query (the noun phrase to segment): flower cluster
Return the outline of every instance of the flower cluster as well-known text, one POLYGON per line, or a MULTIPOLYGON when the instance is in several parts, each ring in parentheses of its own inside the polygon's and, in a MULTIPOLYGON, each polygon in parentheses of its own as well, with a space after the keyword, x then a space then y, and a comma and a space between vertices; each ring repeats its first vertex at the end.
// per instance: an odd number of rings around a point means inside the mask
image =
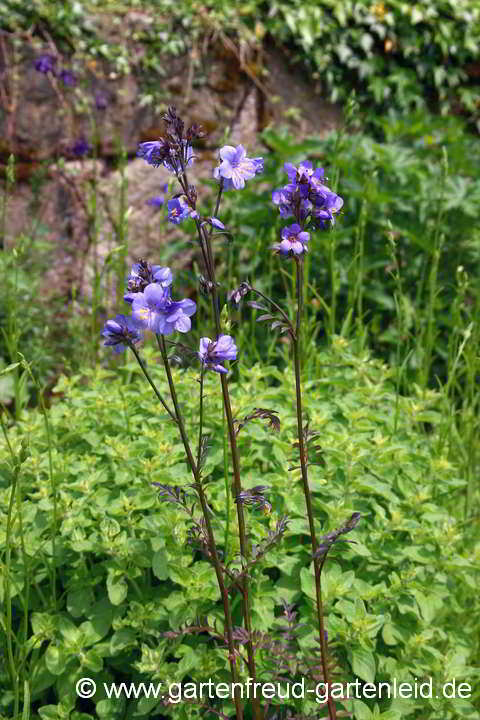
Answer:
POLYGON ((155 141, 144 142, 139 144, 137 152, 138 157, 144 158, 146 162, 154 167, 162 165, 169 171, 180 177, 184 174, 186 168, 192 165, 194 159, 193 150, 191 143, 193 139, 203 137, 205 134, 200 126, 194 124, 184 133, 184 123, 177 115, 175 107, 171 105, 162 117, 166 126, 165 136, 155 141))
POLYGON ((343 207, 343 199, 328 188, 324 181, 324 172, 323 168, 313 169, 311 161, 303 161, 298 168, 290 163, 285 163, 284 167, 289 179, 289 183, 281 188, 273 191, 272 196, 273 203, 278 207, 281 217, 287 218, 293 216, 296 222, 289 227, 283 229, 281 235, 282 241, 272 247, 276 252, 285 256, 300 256, 308 251, 309 233, 304 229, 308 222, 311 229, 324 229, 329 224, 333 225, 335 221, 334 215, 343 207))
MULTIPOLYGON (((171 296, 172 274, 170 268, 151 264, 141 258, 132 268, 127 281, 127 292, 123 298, 132 307, 132 316, 118 315, 113 319, 107 321, 101 334, 106 338, 104 346, 114 346, 114 352, 122 352, 126 346, 131 347, 143 338, 143 330, 149 330, 157 334, 170 335, 175 331, 186 333, 191 329, 191 317, 196 311, 196 303, 188 298, 175 302, 171 296)), ((221 373, 228 373, 223 364, 226 360, 236 360, 237 348, 232 337, 220 334, 215 342, 206 337, 201 338, 198 356, 206 368, 221 373)))
MULTIPOLYGON (((46 74, 50 73, 55 76, 57 75, 56 69, 57 57, 48 53, 41 55, 35 60, 34 65, 36 71, 46 75, 46 74)), ((57 76, 63 81, 64 85, 72 87, 76 85, 76 78, 73 72, 67 69, 61 69, 57 76)))
POLYGON ((149 164, 156 168, 163 164, 164 167, 172 173, 179 174, 183 168, 192 165, 194 157, 192 148, 185 139, 180 146, 176 146, 163 139, 140 143, 137 152, 137 156, 143 158, 149 164))
POLYGON ((177 301, 172 300, 171 295, 172 274, 170 268, 150 264, 141 258, 138 263, 134 264, 127 280, 127 292, 124 296, 124 300, 132 307, 132 316, 117 315, 114 320, 108 320, 105 325, 102 334, 107 339, 104 345, 114 345, 117 353, 141 340, 145 329, 164 335, 169 335, 175 330, 182 332, 188 332, 191 327, 190 317, 196 312, 196 303, 188 299, 177 301))
POLYGON ((315 227, 325 227, 328 221, 334 224, 334 215, 343 207, 343 200, 326 186, 324 182, 324 170, 320 168, 313 170, 311 161, 303 161, 298 168, 289 163, 285 163, 284 167, 290 182, 282 188, 273 191, 272 196, 273 203, 279 207, 280 215, 284 217, 294 216, 298 222, 305 223, 309 217, 315 227))
POLYGON ((71 151, 76 157, 80 158, 88 154, 92 149, 92 147, 85 138, 81 137, 71 146, 71 151))

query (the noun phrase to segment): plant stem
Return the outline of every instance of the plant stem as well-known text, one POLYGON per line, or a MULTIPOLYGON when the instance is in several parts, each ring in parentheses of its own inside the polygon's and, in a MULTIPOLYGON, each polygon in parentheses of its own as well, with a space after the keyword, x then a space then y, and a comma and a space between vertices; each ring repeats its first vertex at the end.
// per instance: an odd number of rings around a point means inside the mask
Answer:
MULTIPOLYGON (((233 474, 233 485, 234 495, 237 499, 242 491, 239 456, 236 440, 236 435, 231 407, 227 377, 223 374, 220 374, 223 402, 227 423, 232 458, 233 474)), ((210 266, 207 270, 210 274, 209 279, 212 285, 211 291, 215 328, 217 336, 221 334, 220 314, 214 262, 210 238, 197 221, 197 227, 201 244, 204 243, 210 266)), ((245 521, 243 506, 242 502, 236 502, 241 558, 248 562, 248 552, 245 521)), ((249 580, 246 574, 242 581, 243 615, 245 628, 251 639, 252 629, 249 602, 249 580)), ((256 666, 252 642, 250 638, 246 645, 247 650, 249 674, 253 681, 256 682, 256 666)), ((263 715, 258 698, 252 698, 253 716, 255 720, 262 720, 263 715)), ((219 197, 215 211, 218 212, 219 197)))
POLYGON ((224 545, 224 560, 225 564, 228 564, 228 559, 230 540, 230 520, 231 498, 231 494, 229 486, 228 473, 228 429, 226 423, 226 419, 225 408, 223 408, 223 424, 222 428, 223 432, 223 452, 224 476, 226 499, 226 508, 225 506, 226 518, 225 536, 224 545))
MULTIPOLYGON (((301 354, 301 324, 303 309, 303 268, 301 260, 296 259, 297 279, 296 283, 297 301, 296 332, 292 339, 294 356, 297 426, 302 482, 305 499, 313 553, 315 555, 318 548, 315 529, 312 502, 308 479, 307 459, 303 426, 302 407, 301 376, 300 358, 301 354)), ((330 684, 327 660, 327 652, 324 628, 323 605, 321 587, 321 578, 322 562, 314 556, 314 566, 317 615, 321 653, 321 661, 323 676, 328 689, 330 684)), ((336 720, 336 710, 334 702, 329 693, 327 702, 330 720, 336 720)))
POLYGON ((167 405, 165 401, 161 395, 153 382, 149 373, 143 361, 134 345, 133 344, 130 346, 140 366, 146 378, 153 390, 158 399, 161 403, 170 416, 173 421, 177 423, 177 419, 175 415, 167 405))
POLYGON ((2 429, 14 463, 13 477, 9 502, 7 511, 6 534, 5 574, 3 583, 4 587, 5 606, 6 610, 5 614, 8 668, 10 673, 14 696, 14 717, 18 716, 19 704, 19 680, 14 659, 12 637, 14 637, 12 626, 12 607, 10 589, 11 567, 11 552, 12 542, 11 538, 12 528, 12 517, 17 485, 21 466, 10 444, 3 419, 2 412, 0 412, 0 420, 2 425, 2 429))
MULTIPOLYGON (((189 466, 195 481, 195 486, 200 500, 209 542, 209 547, 216 574, 218 584, 222 598, 229 651, 229 658, 232 680, 235 684, 237 680, 236 657, 233 635, 233 626, 228 592, 224 580, 224 575, 220 564, 213 531, 210 519, 210 514, 201 478, 199 467, 195 462, 189 443, 170 368, 164 336, 157 334, 157 341, 161 352, 169 386, 172 401, 174 406, 176 418, 189 466)), ((237 720, 243 720, 243 707, 237 692, 237 688, 235 688, 234 698, 237 720)), ((201 385, 200 398, 203 394, 203 389, 201 385)), ((199 443, 199 458, 200 456, 200 441, 199 443)), ((203 412, 203 400, 201 407, 203 412)))
MULTIPOLYGON (((195 221, 201 249, 205 262, 207 275, 211 285, 211 295, 215 329, 217 336, 221 333, 220 312, 214 260, 211 243, 212 226, 209 233, 197 217, 195 221)), ((227 379, 224 374, 220 374, 223 401, 227 422, 232 458, 235 497, 239 497, 242 490, 240 474, 240 467, 236 436, 232 413, 227 379)), ((247 575, 245 575, 242 582, 243 613, 245 628, 249 635, 249 639, 246 645, 247 649, 249 674, 254 682, 256 682, 256 668, 251 637, 252 630, 249 603, 249 584, 247 575)), ((236 502, 241 556, 248 562, 248 551, 246 539, 245 521, 242 502, 236 502)), ((189 197, 189 186, 186 166, 181 156, 182 176, 176 175, 188 199, 189 197)), ((263 720, 263 714, 258 700, 255 696, 252 701, 254 720, 263 720)), ((219 185, 213 216, 217 216, 223 191, 223 177, 219 185)))

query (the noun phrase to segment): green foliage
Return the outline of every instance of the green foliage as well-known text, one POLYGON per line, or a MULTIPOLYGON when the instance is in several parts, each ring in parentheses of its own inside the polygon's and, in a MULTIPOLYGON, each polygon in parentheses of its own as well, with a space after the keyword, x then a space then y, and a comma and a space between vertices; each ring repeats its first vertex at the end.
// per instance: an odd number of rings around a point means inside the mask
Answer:
MULTIPOLYGON (((344 199, 344 208, 333 233, 312 235, 308 275, 314 297, 310 310, 310 330, 320 339, 329 328, 328 311, 333 301, 328 243, 335 242, 334 268, 337 320, 334 331, 347 334, 366 330, 371 346, 390 362, 394 362, 399 341, 403 347, 402 361, 408 354, 407 370, 411 378, 419 381, 424 370, 428 312, 432 311, 435 324, 431 384, 438 376, 444 383, 452 365, 450 343, 459 341, 470 322, 477 318, 480 308, 478 277, 478 222, 480 218, 480 184, 476 173, 480 157, 478 140, 464 132, 464 126, 456 119, 437 118, 419 113, 404 120, 398 115, 377 120, 383 142, 361 132, 341 136, 335 132, 322 140, 312 138, 298 144, 287 132, 266 130, 262 136, 269 149, 260 187, 246 188, 235 196, 226 193, 222 217, 237 240, 229 246, 225 269, 228 288, 246 276, 272 297, 290 296, 293 282, 283 260, 272 256, 270 245, 277 240, 282 223, 271 203, 271 190, 285 184, 284 161, 298 162, 308 157, 315 165, 323 166, 344 199), (438 269, 435 295, 431 296, 430 269, 438 253, 438 269), (445 180, 442 156, 445 149, 449 161, 445 180), (395 276, 397 268, 401 279, 401 297, 398 292, 395 276)), ((278 346, 259 328, 249 346, 250 361, 278 357, 278 346)), ((237 329, 252 336, 251 311, 247 308, 237 329)))
MULTIPOLYGON (((39 413, 31 410, 9 433, 13 453, 21 452, 21 439, 28 439, 30 457, 22 453, 23 465, 14 464, 6 449, 0 449, 1 549, 5 553, 5 522, 13 474, 17 472, 19 500, 13 511, 10 574, 14 639, 28 629, 23 647, 24 673, 29 680, 32 706, 42 718, 77 718, 75 684, 80 677, 93 677, 99 689, 92 701, 82 703, 83 718, 135 715, 197 718, 195 707, 183 703, 168 709, 152 699, 108 700, 102 689, 102 682, 227 680, 227 656, 219 643, 203 633, 179 633, 188 623, 222 627, 222 608, 211 568, 188 541, 191 522, 178 506, 159 499, 153 481, 186 488, 190 479, 175 426, 155 401, 136 364, 130 362, 115 373, 103 369, 61 379, 55 390, 63 397, 49 409, 58 524, 52 524, 53 495, 49 475, 44 424, 39 413), (164 632, 178 633, 168 640, 164 632)), ((324 593, 330 646, 346 679, 370 682, 432 678, 435 687, 455 677, 477 689, 469 700, 416 699, 378 702, 383 717, 452 720, 459 716, 479 719, 474 638, 478 614, 479 548, 472 523, 464 523, 460 509, 466 483, 456 462, 436 450, 443 419, 440 394, 395 397, 395 373, 337 337, 331 351, 318 353, 317 377, 305 384, 305 403, 311 429, 320 431, 321 463, 310 470, 319 535, 341 525, 354 510, 362 512, 362 521, 349 538, 357 543, 334 551, 326 566, 324 593), (433 427, 428 436, 422 430, 425 420, 433 427), (392 408, 399 403, 396 429, 392 408)), ((243 418, 257 405, 279 411, 281 432, 274 436, 263 423, 245 425, 238 437, 245 488, 268 484, 272 515, 247 511, 251 544, 262 543, 280 515, 289 514, 290 524, 282 544, 273 548, 253 570, 252 589, 253 625, 260 633, 271 629, 281 615, 280 599, 296 603, 301 623, 298 659, 315 651, 314 591, 303 495, 298 470, 286 471, 294 456, 295 424, 293 383, 289 374, 271 366, 246 366, 240 358, 237 382, 230 385, 235 417, 243 418)), ((225 490, 222 467, 223 433, 218 378, 210 373, 205 383, 206 427, 211 439, 205 474, 217 541, 221 548, 225 525, 225 490)), ((173 371, 190 436, 197 432, 196 370, 173 371)), ((257 657, 260 678, 269 681, 273 670, 271 652, 260 650, 257 657)), ((161 392, 167 392, 157 358, 147 351, 148 366, 161 392)), ((355 718, 379 717, 372 701, 356 702, 355 718)), ((2 695, 2 713, 7 713, 13 697, 10 690, 2 695)), ((302 679, 292 664, 289 679, 302 679)), ((239 551, 233 534, 232 558, 239 551)))
POLYGON ((404 110, 423 109, 436 104, 443 113, 460 103, 471 116, 478 117, 478 91, 468 73, 475 63, 480 32, 480 10, 476 0, 459 3, 454 0, 424 0, 414 3, 392 0, 386 2, 317 0, 306 4, 300 0, 278 1, 271 3, 266 28, 282 41, 292 41, 330 91, 332 99, 345 99, 354 87, 362 104, 376 112, 384 112, 391 107, 404 110))
MULTIPOLYGON (((71 3, 36 0, 26 3, 19 0, 6 0, 3 23, 6 30, 24 30, 34 25, 40 34, 47 31, 65 53, 70 54, 73 50, 110 61, 119 73, 144 71, 165 76, 163 57, 189 51, 201 38, 219 30, 228 34, 242 47, 257 47, 268 33, 276 41, 293 46, 295 58, 303 63, 334 100, 345 100, 354 88, 366 114, 371 118, 393 107, 405 111, 433 108, 445 113, 459 110, 478 124, 477 51, 480 39, 480 10, 476 0, 420 0, 414 4, 400 0, 377 2, 370 0, 316 0, 306 3, 301 0, 250 0, 243 2, 184 0, 115 1, 81 0, 71 3), (135 24, 131 39, 142 45, 145 51, 139 60, 123 40, 115 41, 105 33, 102 20, 111 15, 120 29, 129 11, 142 11, 142 22, 135 24)), ((156 91, 146 78, 145 102, 153 102, 156 91)))

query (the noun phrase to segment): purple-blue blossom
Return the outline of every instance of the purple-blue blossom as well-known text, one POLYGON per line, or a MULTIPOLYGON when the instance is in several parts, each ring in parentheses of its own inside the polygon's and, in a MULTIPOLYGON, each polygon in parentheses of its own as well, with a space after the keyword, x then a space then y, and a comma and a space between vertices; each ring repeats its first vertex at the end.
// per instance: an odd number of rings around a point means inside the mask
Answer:
POLYGON ((72 87, 76 85, 76 78, 72 71, 71 71, 67 69, 62 69, 59 74, 59 76, 62 80, 65 86, 67 86, 72 87))
POLYGON ((178 175, 183 171, 182 164, 185 168, 192 164, 194 159, 193 150, 190 144, 184 139, 181 146, 176 146, 170 142, 161 139, 156 141, 150 141, 139 144, 137 151, 137 156, 143 158, 146 162, 154 167, 159 167, 162 163, 166 169, 178 175))
POLYGON ((108 105, 108 100, 106 95, 101 91, 96 90, 98 91, 95 92, 94 99, 95 105, 97 110, 101 110, 102 111, 106 109, 108 105))
POLYGON ((287 256, 292 254, 297 256, 306 253, 308 250, 307 244, 309 240, 309 233, 303 230, 299 224, 295 223, 290 226, 283 228, 281 232, 282 241, 278 244, 272 246, 278 253, 287 256))
POLYGON ((303 161, 298 168, 290 163, 285 163, 284 167, 290 182, 282 188, 273 191, 272 196, 273 203, 278 206, 281 217, 293 217, 303 226, 307 220, 311 219, 313 228, 324 228, 328 222, 334 225, 334 215, 343 207, 343 200, 326 186, 324 180, 324 170, 320 168, 314 169, 310 161, 303 161))
POLYGON ((164 288, 170 286, 173 280, 173 276, 169 267, 157 265, 150 265, 146 260, 141 260, 137 263, 134 263, 127 280, 127 292, 124 296, 125 302, 132 303, 137 293, 142 293, 149 284, 156 283, 160 285, 164 288))
MULTIPOLYGON (((146 204, 157 208, 163 206, 165 199, 163 195, 157 195, 150 198, 146 201, 146 204)), ((162 185, 160 189, 163 193, 167 192, 168 188, 168 182, 162 185)))
POLYGON ((119 353, 125 350, 126 346, 131 346, 140 341, 143 337, 143 333, 133 321, 131 317, 128 317, 122 314, 117 314, 115 318, 107 321, 101 334, 106 340, 103 346, 113 346, 114 352, 119 353))
POLYGON ((162 196, 158 195, 150 198, 146 201, 146 204, 157 208, 162 207, 166 199, 162 196))
POLYGON ((321 193, 316 194, 311 213, 312 219, 314 222, 314 227, 318 227, 322 229, 327 226, 328 221, 333 225, 335 221, 334 214, 338 213, 343 206, 343 199, 339 196, 325 188, 325 190, 321 193))
POLYGON ((50 54, 43 54, 38 57, 35 61, 34 66, 36 71, 46 74, 49 72, 55 73, 55 65, 57 61, 56 57, 50 54))
POLYGON ((223 190, 236 189, 243 189, 245 186, 245 181, 251 179, 257 174, 263 172, 264 166, 263 158, 259 157, 253 159, 246 157, 246 151, 242 144, 236 147, 226 145, 220 149, 220 158, 222 161, 220 165, 213 169, 213 174, 215 179, 223 178, 223 190))
POLYGON ((190 207, 184 197, 180 195, 180 197, 170 199, 168 202, 168 221, 174 224, 179 224, 189 217, 198 218, 198 213, 190 207))
POLYGON ((189 331, 191 327, 190 317, 196 312, 196 303, 188 299, 177 301, 171 300, 171 288, 155 283, 147 286, 144 291, 135 295, 132 304, 132 316, 136 325, 162 335, 169 335, 175 330, 184 333, 189 331))
POLYGON ((217 372, 225 374, 229 371, 224 367, 223 363, 227 360, 235 360, 237 356, 237 348, 234 340, 230 335, 220 334, 215 342, 206 337, 200 338, 200 348, 198 353, 198 357, 207 368, 217 372))
POLYGON ((140 143, 137 150, 137 156, 144 159, 146 162, 154 167, 157 167, 164 161, 166 152, 166 144, 162 139, 157 141, 151 141, 140 143))
POLYGON ((82 157, 87 154, 92 150, 91 145, 87 142, 85 138, 79 138, 74 144, 71 149, 73 153, 76 157, 82 157))

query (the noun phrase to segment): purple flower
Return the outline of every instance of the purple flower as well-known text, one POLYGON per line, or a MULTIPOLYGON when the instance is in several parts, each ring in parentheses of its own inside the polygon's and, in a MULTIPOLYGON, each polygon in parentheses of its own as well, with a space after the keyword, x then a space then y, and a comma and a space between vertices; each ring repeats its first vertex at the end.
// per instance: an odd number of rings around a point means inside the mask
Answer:
POLYGON ((147 286, 143 293, 137 293, 133 299, 132 308, 132 316, 135 324, 158 334, 169 335, 175 330, 184 333, 189 331, 191 327, 190 317, 196 312, 196 302, 186 299, 179 301, 172 301, 171 296, 171 287, 163 287, 159 284, 155 283, 147 286))
POLYGON ((35 61, 34 66, 36 71, 46 74, 49 72, 55 74, 55 63, 57 62, 57 58, 50 54, 43 54, 38 57, 35 61))
POLYGON ((148 205, 159 208, 159 207, 163 206, 165 200, 163 196, 154 196, 147 200, 146 203, 148 205))
POLYGON ((154 167, 157 167, 164 161, 166 152, 166 144, 162 139, 157 141, 150 141, 139 144, 137 151, 137 156, 143 158, 146 162, 154 167))
POLYGON ((75 142, 71 149, 73 153, 76 157, 82 157, 90 152, 92 148, 88 142, 83 138, 81 138, 75 142))
POLYGON ((216 341, 212 341, 207 337, 200 338, 200 347, 198 355, 199 359, 205 364, 207 368, 220 373, 226 373, 229 371, 221 364, 227 360, 235 360, 237 356, 237 348, 232 337, 224 334, 220 334, 216 341))
POLYGON ((105 324, 101 335, 107 338, 103 346, 114 346, 114 352, 119 353, 125 350, 126 346, 130 346, 138 342, 143 338, 143 334, 134 323, 131 318, 119 313, 114 319, 108 320, 105 324))
POLYGON ((103 92, 99 91, 96 91, 94 96, 95 104, 97 110, 104 110, 106 109, 108 105, 108 101, 106 96, 103 92))
POLYGON ((312 202, 311 214, 313 222, 313 226, 323 229, 329 221, 333 225, 335 221, 334 216, 343 206, 343 199, 330 190, 324 185, 311 185, 310 198, 312 202))
POLYGON ((196 218, 198 217, 198 213, 189 206, 183 196, 173 198, 168 201, 168 220, 174 224, 179 224, 189 217, 196 218))
POLYGON ((193 150, 186 140, 182 140, 182 145, 176 145, 171 142, 161 139, 159 140, 140 143, 137 152, 137 156, 143 158, 149 164, 157 168, 162 163, 167 170, 178 175, 182 172, 182 162, 185 167, 190 166, 193 162, 193 150), (182 156, 180 160, 180 152, 182 156))
POLYGON ((222 230, 226 227, 225 226, 218 218, 214 217, 210 217, 209 219, 210 223, 212 226, 222 230))
MULTIPOLYGON (((165 200, 164 196, 160 195, 158 195, 153 197, 146 201, 146 204, 158 208, 164 205, 165 200)), ((162 193, 163 192, 167 192, 168 188, 168 182, 161 186, 162 193)))
POLYGON ((172 284, 173 277, 170 268, 157 265, 150 265, 147 261, 140 259, 140 262, 134 264, 127 280, 127 292, 124 296, 124 300, 131 304, 137 294, 143 292, 148 284, 157 283, 164 288, 172 284))
POLYGON ((288 227, 283 228, 281 232, 282 242, 272 246, 278 253, 287 256, 292 254, 295 255, 300 255, 306 253, 308 249, 307 244, 309 240, 309 233, 302 230, 301 226, 295 223, 288 227))
POLYGON ((334 215, 343 207, 343 200, 328 188, 324 182, 324 172, 322 168, 314 169, 310 161, 303 161, 298 168, 290 163, 285 163, 284 168, 289 178, 290 182, 282 188, 273 191, 272 196, 273 203, 278 206, 281 217, 287 217, 294 216, 298 223, 304 225, 306 220, 310 217, 312 221, 312 228, 324 228, 328 222, 334 224, 334 215))
POLYGON ((225 145, 220 151, 221 164, 214 169, 213 174, 215 179, 223 178, 223 188, 226 190, 233 188, 238 189, 243 189, 245 185, 245 181, 251 179, 257 174, 263 172, 263 158, 259 157, 254 159, 247 158, 245 148, 241 145, 236 147, 225 145))
POLYGON ((76 85, 76 78, 74 74, 70 70, 62 69, 59 75, 59 76, 63 81, 64 85, 72 87, 76 85))

